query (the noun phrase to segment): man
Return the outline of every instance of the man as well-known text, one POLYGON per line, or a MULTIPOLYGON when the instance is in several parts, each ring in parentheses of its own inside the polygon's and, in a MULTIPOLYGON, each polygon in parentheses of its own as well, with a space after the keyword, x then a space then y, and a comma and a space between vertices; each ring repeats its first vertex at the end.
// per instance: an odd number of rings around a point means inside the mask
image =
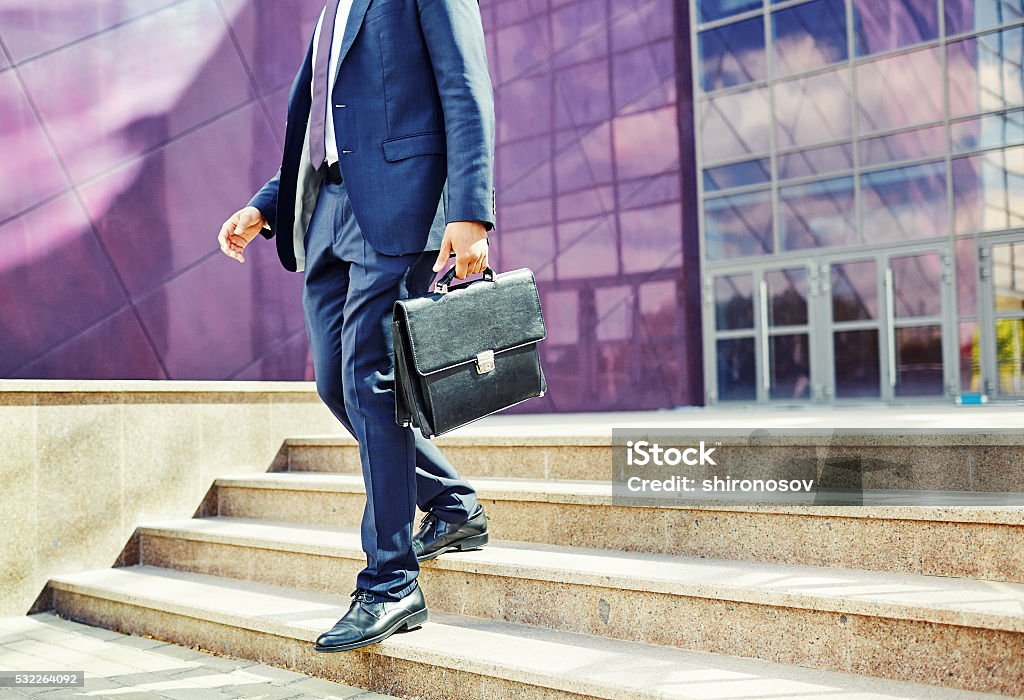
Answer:
POLYGON ((481 18, 477 0, 327 0, 290 93, 283 159, 279 172, 241 209, 225 222, 218 237, 223 253, 243 263, 245 247, 259 234, 276 240, 279 258, 286 269, 304 273, 303 304, 319 396, 358 442, 367 499, 360 531, 368 565, 359 573, 349 612, 316 640, 317 651, 343 651, 379 642, 400 629, 412 629, 427 620, 427 608, 417 582, 418 562, 448 551, 479 548, 487 543, 487 521, 474 492, 433 444, 395 422, 393 356, 390 334, 391 310, 396 299, 425 293, 432 279, 454 252, 457 278, 483 271, 487 264, 487 234, 495 220, 493 180, 494 112, 481 18), (412 529, 416 506, 427 512, 414 538, 412 529))

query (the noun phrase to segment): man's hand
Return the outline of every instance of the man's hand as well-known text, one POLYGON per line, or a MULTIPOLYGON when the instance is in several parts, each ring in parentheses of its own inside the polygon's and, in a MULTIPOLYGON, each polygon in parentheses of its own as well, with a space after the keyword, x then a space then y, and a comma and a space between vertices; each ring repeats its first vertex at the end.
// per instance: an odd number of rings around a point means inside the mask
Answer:
POLYGON ((222 226, 218 238, 220 248, 224 254, 237 260, 241 263, 245 262, 243 252, 245 248, 259 233, 266 223, 265 219, 257 207, 248 206, 234 213, 222 226))
POLYGON ((456 255, 455 274, 458 279, 463 279, 472 274, 483 272, 488 264, 488 248, 485 225, 477 221, 452 221, 446 227, 440 251, 433 268, 434 273, 442 270, 453 251, 456 255))

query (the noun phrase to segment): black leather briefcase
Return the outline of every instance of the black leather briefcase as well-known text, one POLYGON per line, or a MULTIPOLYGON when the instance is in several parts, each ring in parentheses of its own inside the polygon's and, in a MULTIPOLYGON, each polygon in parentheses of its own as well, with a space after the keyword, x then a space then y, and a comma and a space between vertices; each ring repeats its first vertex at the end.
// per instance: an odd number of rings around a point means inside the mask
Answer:
POLYGON ((540 364, 538 344, 547 334, 533 271, 526 268, 497 274, 488 267, 481 279, 450 288, 454 267, 438 281, 432 294, 396 301, 392 329, 395 357, 396 422, 417 427, 426 438, 440 435, 478 419, 546 393, 546 381, 540 364))

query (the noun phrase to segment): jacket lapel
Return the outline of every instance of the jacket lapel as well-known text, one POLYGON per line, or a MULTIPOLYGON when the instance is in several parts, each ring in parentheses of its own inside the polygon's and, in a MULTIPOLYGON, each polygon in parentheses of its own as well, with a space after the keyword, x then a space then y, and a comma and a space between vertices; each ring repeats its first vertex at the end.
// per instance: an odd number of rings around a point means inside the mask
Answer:
MULTIPOLYGON (((371 0, 354 0, 348 16, 338 59, 338 69, 339 71, 346 55, 354 40, 362 24, 365 15, 371 0)), ((332 81, 332 87, 337 78, 337 73, 332 81)))

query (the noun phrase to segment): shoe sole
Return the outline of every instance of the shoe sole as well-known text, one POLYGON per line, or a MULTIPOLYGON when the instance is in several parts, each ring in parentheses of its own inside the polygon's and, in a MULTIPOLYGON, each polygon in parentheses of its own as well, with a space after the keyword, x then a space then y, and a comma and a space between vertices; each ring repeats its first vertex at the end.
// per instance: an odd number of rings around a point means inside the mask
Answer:
POLYGON ((327 653, 354 650, 382 642, 393 634, 400 631, 409 631, 419 627, 428 620, 428 609, 424 608, 423 610, 413 613, 384 632, 372 638, 342 645, 328 646, 314 645, 315 651, 327 653))
POLYGON ((471 536, 453 543, 443 548, 422 557, 417 557, 418 562, 422 562, 434 559, 445 553, 455 551, 476 551, 482 549, 489 541, 489 536, 487 531, 479 535, 471 536))

